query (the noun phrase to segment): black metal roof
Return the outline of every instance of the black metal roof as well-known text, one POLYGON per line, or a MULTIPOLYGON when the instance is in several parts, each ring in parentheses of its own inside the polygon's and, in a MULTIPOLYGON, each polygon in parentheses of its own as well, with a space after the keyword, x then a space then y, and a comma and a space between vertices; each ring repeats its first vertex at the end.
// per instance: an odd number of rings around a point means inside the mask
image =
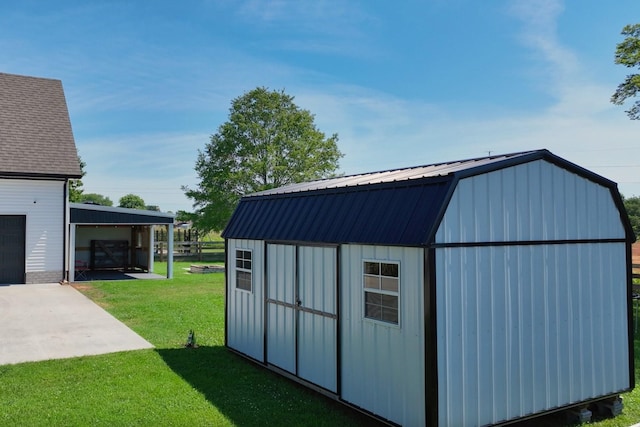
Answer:
POLYGON ((174 221, 174 215, 169 213, 125 208, 104 206, 91 204, 70 203, 70 223, 75 224, 141 224, 153 225, 162 224, 172 224, 174 221))
MULTIPOLYGON (((605 178, 554 155, 547 150, 531 151, 355 175, 294 184, 244 196, 221 236, 228 238, 299 242, 380 244, 410 246, 423 246, 431 242, 458 180, 464 178, 497 170, 536 160, 543 159, 576 173, 611 189, 619 209, 624 209, 615 183, 605 178)), ((622 214, 628 233, 631 229, 626 216, 622 214)))

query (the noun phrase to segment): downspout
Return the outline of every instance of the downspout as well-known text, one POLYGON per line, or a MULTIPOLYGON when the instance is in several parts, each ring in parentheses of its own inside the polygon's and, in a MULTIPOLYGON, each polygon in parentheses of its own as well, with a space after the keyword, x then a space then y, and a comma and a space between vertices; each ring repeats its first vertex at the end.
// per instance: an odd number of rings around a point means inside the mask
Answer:
POLYGON ((67 244, 70 224, 69 213, 69 180, 67 177, 64 182, 63 191, 64 198, 63 205, 63 255, 62 268, 63 276, 61 282, 68 282, 69 278, 69 271, 68 262, 70 250, 68 242, 67 244))

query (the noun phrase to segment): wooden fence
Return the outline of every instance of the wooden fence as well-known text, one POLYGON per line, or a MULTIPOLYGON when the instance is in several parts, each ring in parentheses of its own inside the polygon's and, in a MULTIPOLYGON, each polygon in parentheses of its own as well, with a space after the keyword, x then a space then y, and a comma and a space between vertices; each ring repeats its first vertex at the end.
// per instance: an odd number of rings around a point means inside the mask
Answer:
MULTIPOLYGON (((174 241, 173 248, 173 258, 177 261, 189 260, 194 261, 224 261, 224 241, 218 241, 210 242, 196 241, 190 242, 174 241)), ((167 261, 167 242, 159 241, 154 243, 154 252, 156 261, 167 261)))

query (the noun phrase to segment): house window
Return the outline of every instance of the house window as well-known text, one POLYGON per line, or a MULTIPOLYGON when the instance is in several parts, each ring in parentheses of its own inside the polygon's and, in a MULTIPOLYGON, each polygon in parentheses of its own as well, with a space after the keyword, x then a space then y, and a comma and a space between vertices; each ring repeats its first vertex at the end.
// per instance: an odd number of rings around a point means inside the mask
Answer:
POLYGON ((251 251, 247 250, 236 250, 236 288, 252 292, 252 255, 251 251))
POLYGON ((394 324, 398 325, 399 313, 399 263, 393 263, 369 261, 364 261, 364 293, 365 317, 372 319, 394 324))

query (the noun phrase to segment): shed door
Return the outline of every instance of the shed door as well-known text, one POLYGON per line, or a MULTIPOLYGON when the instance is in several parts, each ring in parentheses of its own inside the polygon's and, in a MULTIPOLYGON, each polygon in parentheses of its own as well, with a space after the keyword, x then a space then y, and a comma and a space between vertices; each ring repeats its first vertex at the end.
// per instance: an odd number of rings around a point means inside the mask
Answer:
POLYGON ((337 253, 336 248, 281 245, 268 245, 267 306, 267 362, 333 392, 337 392, 337 317, 336 313, 337 253))
POLYGON ((0 215, 0 284, 21 284, 25 283, 25 250, 26 228, 26 216, 20 215, 4 216, 0 215))

